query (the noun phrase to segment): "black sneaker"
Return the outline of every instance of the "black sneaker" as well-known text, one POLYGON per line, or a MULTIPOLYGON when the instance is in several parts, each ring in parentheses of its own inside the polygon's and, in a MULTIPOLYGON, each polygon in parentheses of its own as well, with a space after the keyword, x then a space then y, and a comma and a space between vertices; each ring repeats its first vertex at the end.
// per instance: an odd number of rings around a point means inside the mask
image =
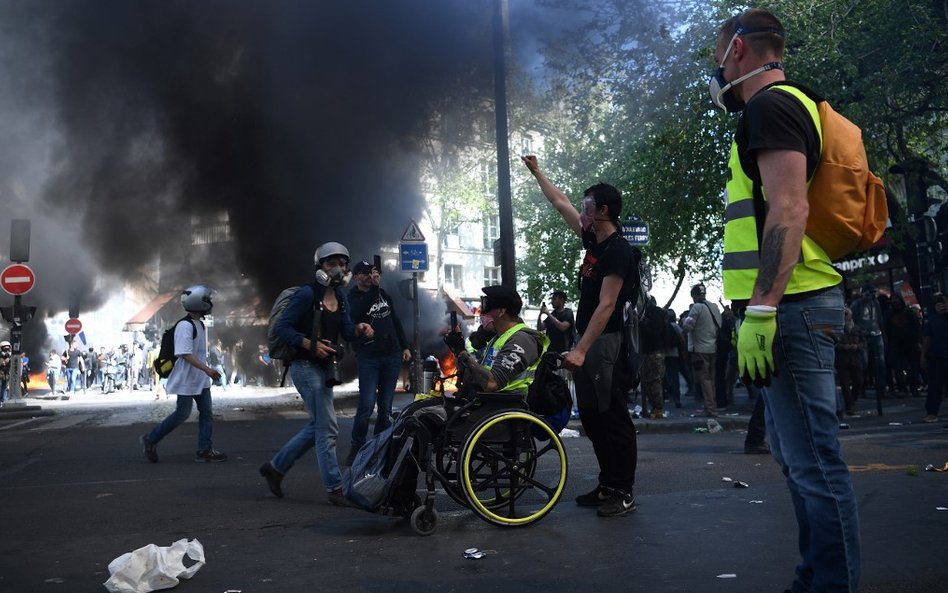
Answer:
POLYGON ((147 460, 153 463, 157 463, 159 459, 157 452, 157 444, 148 441, 147 434, 141 435, 139 440, 142 445, 144 455, 147 460))
POLYGON ((333 506, 348 507, 356 507, 356 505, 344 496, 341 487, 327 493, 328 500, 333 506))
POLYGON ((613 490, 611 495, 606 501, 599 505, 597 512, 600 517, 610 517, 623 516, 636 510, 634 495, 631 493, 625 493, 617 490, 613 490))
POLYGON ((259 467, 259 472, 261 476, 265 477, 268 486, 271 492, 278 498, 283 498, 284 495, 281 487, 281 483, 284 475, 274 468, 270 462, 268 462, 259 467))
POLYGON ((609 500, 613 492, 612 489, 598 485, 595 489, 585 494, 576 497, 575 501, 578 506, 587 507, 596 507, 604 503, 609 500))
POLYGON ((768 455, 772 453, 769 447, 766 442, 761 442, 759 443, 745 443, 744 448, 744 453, 750 455, 754 455, 758 454, 763 455, 768 455))
POLYGON ((203 450, 197 451, 195 455, 195 462, 223 462, 227 460, 227 456, 225 453, 212 449, 203 450))

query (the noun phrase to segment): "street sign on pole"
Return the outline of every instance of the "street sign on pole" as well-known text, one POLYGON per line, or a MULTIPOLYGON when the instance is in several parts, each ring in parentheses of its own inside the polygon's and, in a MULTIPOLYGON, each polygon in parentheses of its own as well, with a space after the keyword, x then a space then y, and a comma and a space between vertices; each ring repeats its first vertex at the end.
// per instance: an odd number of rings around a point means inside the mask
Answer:
POLYGON ((82 329, 82 324, 80 320, 76 318, 72 318, 67 320, 65 324, 65 329, 68 334, 74 335, 79 333, 82 329))
POLYGON ((5 268, 0 274, 0 287, 6 292, 11 295, 18 296, 28 293, 33 287, 35 282, 35 276, 32 270, 28 266, 21 264, 14 264, 5 268))
POLYGON ((631 245, 648 245, 649 241, 649 224, 640 220, 631 220, 622 224, 621 229, 624 237, 631 245))
POLYGON ((425 272, 429 270, 428 253, 428 247, 426 243, 400 243, 399 255, 401 271, 414 272, 425 272))
POLYGON ((415 221, 411 220, 409 225, 404 232, 400 240, 402 243, 411 242, 425 242, 426 239, 415 221))

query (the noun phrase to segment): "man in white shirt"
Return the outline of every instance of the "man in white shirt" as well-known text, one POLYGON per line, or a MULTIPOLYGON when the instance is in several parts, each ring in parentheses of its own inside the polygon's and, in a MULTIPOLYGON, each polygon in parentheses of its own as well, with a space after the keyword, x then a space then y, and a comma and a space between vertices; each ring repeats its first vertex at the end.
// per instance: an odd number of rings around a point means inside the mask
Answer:
POLYGON ((207 365, 207 333, 202 318, 211 312, 213 290, 203 285, 195 285, 183 291, 181 298, 182 306, 189 315, 176 323, 174 334, 174 353, 177 358, 166 385, 166 391, 177 395, 177 406, 175 411, 167 417, 150 432, 139 437, 146 459, 154 464, 158 461, 157 444, 168 434, 188 419, 192 410, 192 404, 196 403, 199 412, 198 447, 195 456, 195 462, 220 462, 228 460, 226 454, 214 449, 212 445, 213 416, 210 389, 212 382, 220 379, 220 373, 207 365))

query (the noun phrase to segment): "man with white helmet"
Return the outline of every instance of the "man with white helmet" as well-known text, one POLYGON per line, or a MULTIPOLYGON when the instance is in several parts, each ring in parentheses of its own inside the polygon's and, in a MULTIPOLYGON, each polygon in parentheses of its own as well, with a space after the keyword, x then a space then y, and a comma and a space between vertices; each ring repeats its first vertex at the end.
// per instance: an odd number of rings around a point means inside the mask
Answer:
POLYGON ((220 373, 207 365, 207 334, 202 319, 211 312, 213 306, 212 299, 214 291, 205 285, 194 285, 183 291, 180 302, 188 315, 176 323, 174 331, 174 353, 177 358, 166 385, 166 391, 177 395, 177 406, 175 411, 167 417, 150 432, 140 437, 146 459, 154 464, 158 461, 157 444, 190 416, 193 402, 197 406, 199 412, 198 433, 198 449, 195 455, 195 462, 222 462, 227 460, 227 455, 213 448, 212 440, 213 420, 210 388, 212 383, 220 378, 220 373))
POLYGON ((350 277, 348 266, 350 258, 347 248, 338 242, 327 242, 315 251, 315 282, 301 286, 290 299, 283 313, 275 322, 273 331, 295 351, 289 371, 310 416, 308 424, 287 442, 275 456, 259 468, 259 472, 266 480, 269 488, 275 496, 283 498, 281 483, 285 475, 298 459, 314 448, 323 484, 327 491, 329 502, 336 505, 349 506, 342 493, 342 477, 336 453, 338 425, 333 402, 333 386, 339 382, 333 371, 342 353, 338 344, 340 337, 351 342, 358 336, 372 337, 375 333, 367 323, 354 324, 350 315, 344 288, 350 277))
POLYGON ((0 407, 8 399, 11 374, 12 346, 9 341, 3 340, 0 344, 0 407))

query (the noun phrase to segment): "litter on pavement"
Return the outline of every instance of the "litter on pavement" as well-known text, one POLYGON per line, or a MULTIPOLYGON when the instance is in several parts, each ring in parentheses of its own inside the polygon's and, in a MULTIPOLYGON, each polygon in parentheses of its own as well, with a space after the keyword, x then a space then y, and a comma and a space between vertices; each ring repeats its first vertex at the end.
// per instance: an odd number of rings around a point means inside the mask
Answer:
POLYGON ((925 471, 942 472, 948 471, 948 461, 940 468, 932 464, 928 464, 925 468, 925 471))
POLYGON ((206 563, 202 544, 196 539, 191 540, 181 539, 166 547, 160 547, 152 543, 120 556, 109 563, 108 568, 111 576, 103 585, 112 593, 148 593, 152 591, 174 587, 179 583, 179 579, 189 579, 206 563), (185 555, 195 562, 189 567, 184 566, 185 555))

